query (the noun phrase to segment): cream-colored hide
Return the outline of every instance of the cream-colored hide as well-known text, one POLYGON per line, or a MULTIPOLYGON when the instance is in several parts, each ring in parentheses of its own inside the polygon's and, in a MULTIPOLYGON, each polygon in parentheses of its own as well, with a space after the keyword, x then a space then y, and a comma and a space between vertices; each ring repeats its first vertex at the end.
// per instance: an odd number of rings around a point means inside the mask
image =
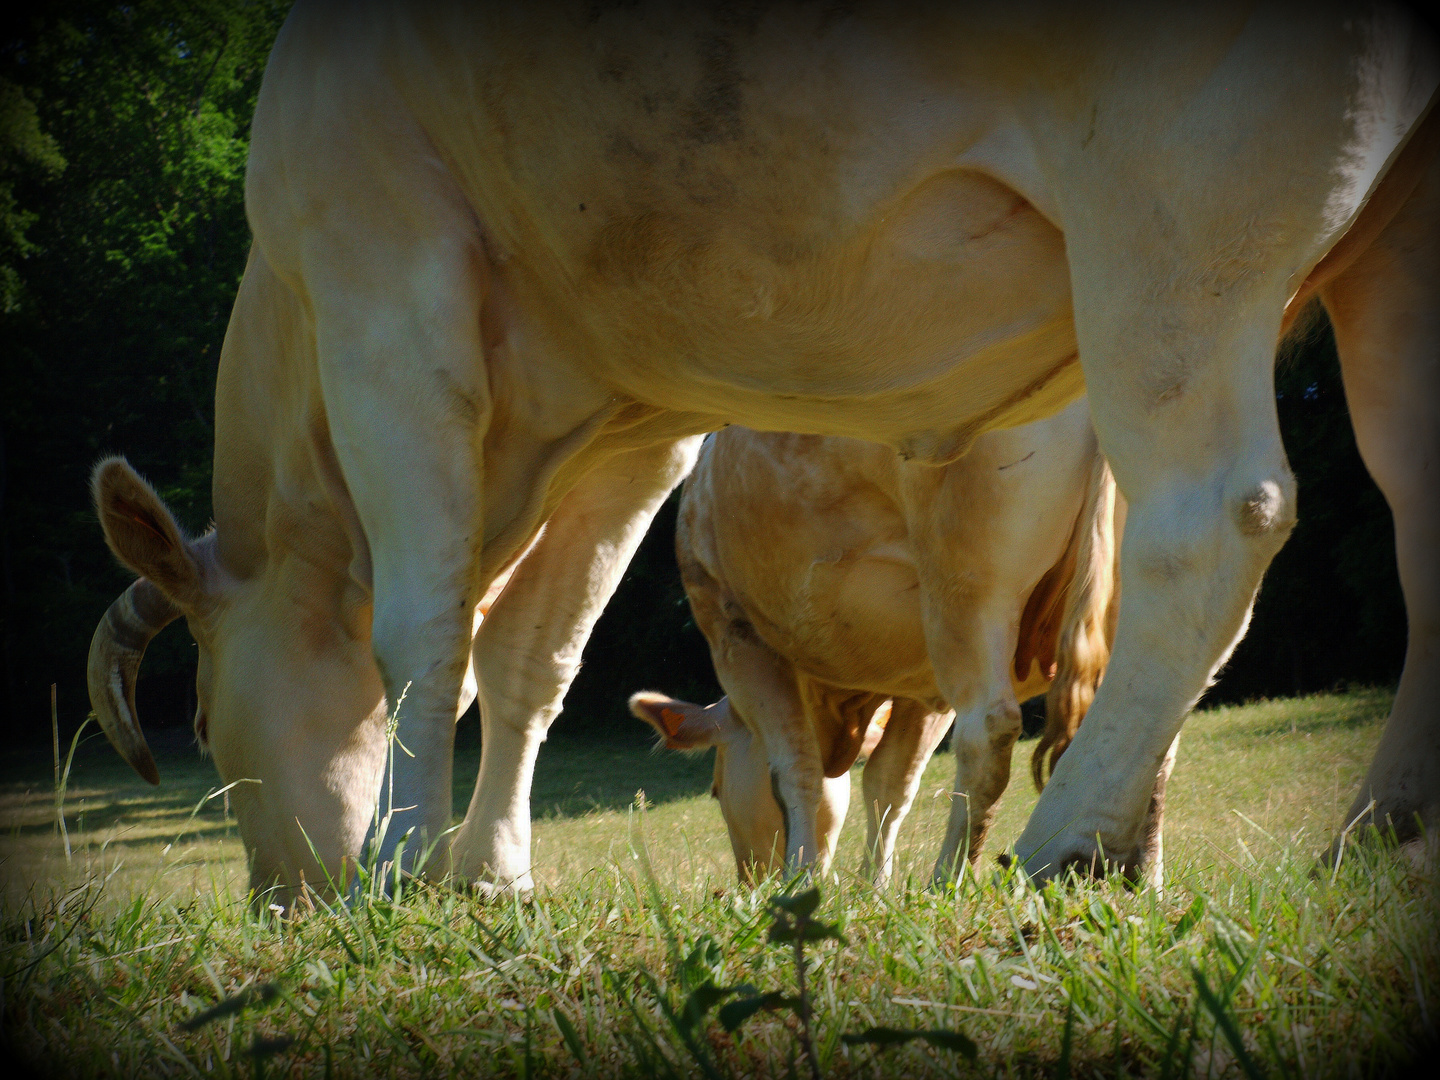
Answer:
POLYGON ((575 670, 585 638, 655 508, 696 452, 686 438, 727 424, 868 439, 929 463, 955 460, 979 434, 1052 415, 1087 390, 1099 439, 1131 508, 1124 553, 1125 602, 1107 680, 1015 848, 1032 873, 1138 855, 1155 775, 1191 705, 1241 633, 1261 574, 1295 520, 1294 492, 1272 407, 1272 360, 1288 304, 1310 284, 1337 313, 1348 382, 1360 388, 1362 444, 1395 508, 1412 630, 1411 661, 1366 794, 1409 836, 1419 813, 1440 836, 1440 754, 1433 714, 1436 629, 1434 434, 1433 199, 1435 43, 1397 8, 1264 6, 793 3, 744 7, 538 0, 528 4, 299 0, 268 61, 252 127, 245 202, 255 241, 222 350, 217 387, 213 537, 185 539, 122 464, 102 465, 95 486, 111 545, 145 580, 97 630, 91 700, 122 754, 147 768, 129 692, 141 648, 156 622, 184 614, 200 643, 199 697, 217 767, 234 789, 255 883, 318 881, 361 851, 380 790, 395 803, 380 860, 435 847, 430 869, 513 889, 530 885, 528 790, 535 755, 575 670), (472 663, 483 710, 484 756, 465 822, 450 834, 453 722, 472 663), (477 603, 544 525, 544 532, 476 633, 477 603), (403 691, 390 777, 382 732, 403 691))
POLYGON ((762 433, 731 426, 708 440, 682 495, 676 549, 695 620, 706 637, 726 698, 707 709, 652 693, 636 694, 630 708, 677 749, 717 746, 714 785, 744 879, 776 869, 786 860, 828 868, 849 795, 849 774, 876 708, 893 701, 888 721, 863 770, 868 869, 877 881, 889 878, 896 835, 914 800, 924 767, 954 719, 957 768, 949 829, 935 868, 942 879, 978 854, 1010 775, 1011 749, 1020 732, 1020 701, 1054 686, 1050 737, 1037 753, 1036 780, 1046 750, 1062 751, 1100 682, 1113 626, 1115 496, 1083 399, 1050 420, 983 435, 966 456, 942 469, 905 462, 885 448, 848 439, 762 433))

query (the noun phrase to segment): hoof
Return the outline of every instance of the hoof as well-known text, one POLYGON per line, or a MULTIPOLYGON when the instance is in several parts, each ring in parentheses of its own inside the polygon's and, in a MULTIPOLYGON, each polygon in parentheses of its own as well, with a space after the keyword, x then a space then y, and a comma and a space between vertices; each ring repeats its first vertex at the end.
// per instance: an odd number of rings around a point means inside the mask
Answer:
POLYGON ((1035 854, 1023 861, 1016 855, 1007 853, 996 857, 1005 868, 1015 867, 1037 887, 1052 881, 1063 881, 1073 873, 1076 877, 1096 881, 1103 881, 1118 876, 1128 888, 1160 887, 1160 868, 1144 864, 1138 855, 1119 860, 1102 856, 1098 848, 1073 849, 1068 853, 1049 859, 1035 869, 1031 866, 1039 861, 1035 854))
POLYGON ((466 882, 465 890, 469 895, 482 902, 489 903, 503 902, 510 903, 517 900, 523 904, 530 904, 534 898, 534 884, 530 874, 526 873, 520 877, 506 882, 498 882, 492 879, 475 879, 466 882))

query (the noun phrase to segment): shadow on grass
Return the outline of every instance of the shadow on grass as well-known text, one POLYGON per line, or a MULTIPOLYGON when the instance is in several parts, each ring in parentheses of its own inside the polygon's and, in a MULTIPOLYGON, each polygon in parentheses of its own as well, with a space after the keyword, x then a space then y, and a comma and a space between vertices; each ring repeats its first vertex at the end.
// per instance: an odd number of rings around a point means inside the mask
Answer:
MULTIPOLYGON (((559 736, 543 743, 536 767, 531 797, 532 817, 538 821, 577 818, 594 812, 626 810, 642 789, 649 804, 658 805, 708 794, 712 780, 713 750, 694 755, 653 749, 644 739, 600 741, 559 736)), ((98 832, 170 818, 163 830, 178 829, 199 801, 222 784, 213 764, 197 754, 188 731, 175 730, 151 739, 162 781, 158 789, 145 784, 100 737, 87 738, 77 751, 67 801, 67 820, 75 824, 83 801, 85 829, 98 832)), ((1251 743, 1288 735, 1352 731, 1384 720, 1394 695, 1390 689, 1366 689, 1288 701, 1262 702, 1197 715, 1191 729, 1195 735, 1251 743)), ((0 778, 4 831, 17 836, 37 835, 53 828, 47 809, 53 790, 53 765, 49 754, 36 749, 5 762, 0 778)), ((457 732, 452 807, 458 821, 468 807, 480 761, 479 733, 457 732)), ((226 828, 217 799, 183 825, 184 835, 206 836, 226 828)))
MULTIPOLYGON (((219 799, 206 804, 192 820, 185 821, 200 800, 223 785, 213 763, 201 757, 191 744, 151 740, 161 779, 158 789, 141 780, 102 739, 87 740, 76 752, 66 802, 66 821, 77 830, 82 809, 84 830, 97 834, 127 826, 160 827, 160 832, 183 828, 186 836, 203 836, 225 829, 219 799)), ((644 790, 647 803, 658 805, 709 793, 713 767, 713 751, 697 755, 653 751, 644 743, 598 742, 560 737, 544 743, 537 763, 532 791, 532 816, 537 820, 568 819, 604 810, 623 810, 633 803, 637 790, 644 790)), ((53 831, 53 762, 38 750, 6 763, 0 779, 0 820, 7 835, 25 837, 53 831)), ((456 749, 452 805, 457 818, 468 808, 480 760, 479 739, 461 740, 456 749)))
MULTIPOLYGON (((648 804, 657 805, 709 794, 713 770, 713 750, 698 754, 651 751, 647 746, 555 738, 543 744, 536 767, 531 799, 532 816, 536 821, 574 818, 598 811, 627 809, 634 801, 637 791, 643 790, 648 804)), ((469 803, 479 765, 479 746, 460 746, 456 754, 453 804, 457 814, 462 814, 469 803)))

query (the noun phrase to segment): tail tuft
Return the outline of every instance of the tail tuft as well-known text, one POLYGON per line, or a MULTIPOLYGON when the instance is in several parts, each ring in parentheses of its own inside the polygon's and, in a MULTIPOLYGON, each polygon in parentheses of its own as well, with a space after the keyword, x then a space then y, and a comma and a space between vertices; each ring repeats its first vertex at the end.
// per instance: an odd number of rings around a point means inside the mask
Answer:
POLYGON ((1075 563, 1056 651, 1056 673, 1046 698, 1046 725, 1031 759, 1031 772, 1037 790, 1042 790, 1062 754, 1068 747, 1095 696, 1110 656, 1119 604, 1116 528, 1117 490, 1107 463, 1097 448, 1083 507, 1072 536, 1075 563))

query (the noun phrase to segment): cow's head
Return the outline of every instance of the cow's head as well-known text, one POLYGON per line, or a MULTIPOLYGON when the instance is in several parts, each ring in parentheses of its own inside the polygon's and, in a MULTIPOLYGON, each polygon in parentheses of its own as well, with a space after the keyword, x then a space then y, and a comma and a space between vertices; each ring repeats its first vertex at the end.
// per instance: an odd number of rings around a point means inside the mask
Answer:
POLYGON ((716 750, 711 795, 718 800, 730 838, 741 882, 750 883, 782 867, 786 852, 785 816, 773 790, 771 768, 763 740, 732 714, 727 697, 706 708, 651 692, 640 692, 630 698, 631 713, 652 726, 661 736, 668 749, 698 751, 713 746, 716 750))
POLYGON ((214 531, 198 539, 187 538, 156 493, 120 458, 109 458, 96 466, 91 487, 107 542, 120 561, 141 576, 108 610, 93 637, 88 666, 89 696, 99 722, 117 751, 150 783, 158 783, 158 772, 135 713, 134 682, 146 644, 167 624, 183 614, 198 645, 196 734, 227 785, 249 858, 252 887, 282 886, 277 898, 284 903, 303 879, 320 888, 346 874, 346 860, 361 850, 371 818, 385 751, 385 699, 370 647, 368 595, 348 579, 344 563, 271 547, 241 570, 227 566, 224 544, 214 531))

